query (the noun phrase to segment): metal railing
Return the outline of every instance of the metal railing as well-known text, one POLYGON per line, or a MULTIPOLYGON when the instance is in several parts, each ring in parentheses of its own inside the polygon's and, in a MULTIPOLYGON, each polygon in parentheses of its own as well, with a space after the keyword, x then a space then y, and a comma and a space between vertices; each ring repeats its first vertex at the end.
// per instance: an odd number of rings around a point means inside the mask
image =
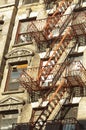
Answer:
MULTIPOLYGON (((76 119, 72 117, 70 118, 66 118, 62 120, 51 120, 47 121, 44 127, 44 130, 57 130, 55 129, 59 130, 59 128, 62 130, 82 130, 83 127, 82 126, 77 119, 76 119)), ((33 129, 33 125, 30 121, 30 123, 16 123, 12 125, 12 130, 36 130, 34 129, 33 129)))

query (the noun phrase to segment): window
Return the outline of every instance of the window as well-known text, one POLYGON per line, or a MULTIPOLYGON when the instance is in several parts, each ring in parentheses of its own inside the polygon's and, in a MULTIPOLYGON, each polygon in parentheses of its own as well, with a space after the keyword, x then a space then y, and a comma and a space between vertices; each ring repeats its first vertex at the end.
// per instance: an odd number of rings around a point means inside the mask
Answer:
MULTIPOLYGON (((31 37, 29 33, 28 25, 32 24, 31 23, 31 21, 29 20, 23 20, 19 21, 19 24, 17 33, 16 38, 16 42, 14 43, 19 44, 31 43, 32 41, 31 37)), ((33 18, 32 20, 34 20, 33 18)))
POLYGON ((24 4, 29 4, 39 2, 39 0, 24 0, 23 3, 24 4))
POLYGON ((82 35, 84 36, 79 36, 78 38, 79 42, 79 46, 85 46, 86 44, 86 36, 82 35))
POLYGON ((2 118, 0 120, 0 130, 12 130, 12 124, 17 122, 18 114, 18 113, 14 114, 6 114, 2 115, 2 118))
POLYGON ((22 71, 27 69, 27 63, 24 63, 24 64, 10 65, 9 66, 8 78, 6 84, 5 91, 11 91, 18 90, 20 88, 20 84, 18 80, 19 77, 22 71))
POLYGON ((28 99, 32 102, 37 102, 41 96, 40 97, 40 92, 35 92, 33 91, 30 95, 30 99, 28 99))
POLYGON ((73 96, 76 97, 85 97, 86 95, 86 87, 84 86, 85 87, 79 86, 81 87, 74 87, 74 91, 73 96))
POLYGON ((33 126, 31 124, 27 123, 15 123, 17 124, 13 124, 13 129, 11 130, 33 130, 33 126))
POLYGON ((50 3, 50 0, 47 0, 47 2, 46 6, 47 4, 46 8, 49 9, 53 9, 54 6, 59 4, 55 3, 57 2, 51 1, 50 3))

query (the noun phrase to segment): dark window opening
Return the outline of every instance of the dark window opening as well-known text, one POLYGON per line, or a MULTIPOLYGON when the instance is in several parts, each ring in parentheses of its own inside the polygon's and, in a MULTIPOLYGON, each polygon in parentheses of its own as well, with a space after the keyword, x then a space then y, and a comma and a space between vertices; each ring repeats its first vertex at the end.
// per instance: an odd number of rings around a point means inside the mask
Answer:
POLYGON ((56 119, 60 119, 71 118, 77 118, 78 106, 78 104, 64 104, 61 109, 59 113, 59 116, 57 113, 56 119))
POLYGON ((38 100, 41 96, 40 97, 40 92, 35 92, 33 91, 30 95, 30 99, 28 99, 32 102, 37 102, 38 100))
POLYGON ((86 95, 86 87, 84 86, 85 87, 80 86, 82 87, 74 87, 73 97, 85 97, 86 95))
POLYGON ((12 129, 13 130, 33 130, 33 128, 31 124, 27 123, 17 123, 15 124, 14 122, 12 129))
POLYGON ((61 120, 49 121, 46 123, 45 130, 82 130, 82 127, 80 123, 74 118, 67 118, 63 120, 61 120))
POLYGON ((51 3, 50 0, 47 0, 46 5, 46 9, 53 9, 55 5, 57 9, 58 6, 58 2, 55 0, 53 1, 51 0, 51 3))
POLYGON ((79 36, 78 38, 79 44, 79 46, 85 46, 86 44, 86 36, 84 34, 83 36, 79 36))
POLYGON ((49 89, 45 89, 41 91, 32 91, 30 94, 29 101, 31 102, 35 102, 39 101, 39 99, 44 97, 44 94, 45 96, 48 90, 50 89, 48 88, 49 89))

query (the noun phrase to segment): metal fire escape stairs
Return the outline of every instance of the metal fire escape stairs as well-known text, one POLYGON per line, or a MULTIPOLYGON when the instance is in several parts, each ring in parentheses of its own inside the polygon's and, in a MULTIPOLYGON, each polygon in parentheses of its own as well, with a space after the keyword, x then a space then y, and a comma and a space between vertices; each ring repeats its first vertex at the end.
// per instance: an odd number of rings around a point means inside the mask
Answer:
MULTIPOLYGON (((69 85, 68 87, 72 87, 70 89, 72 88, 73 91, 73 87, 79 86, 77 87, 82 87, 86 86, 86 70, 82 64, 81 62, 77 62, 75 63, 78 64, 77 68, 78 66, 77 70, 74 70, 73 74, 71 70, 71 74, 69 73, 67 74, 72 75, 68 77, 68 75, 64 78, 66 78, 68 82, 66 85, 65 79, 62 80, 60 84, 56 89, 55 87, 54 93, 52 93, 49 99, 49 101, 46 106, 43 110, 39 117, 37 119, 35 123, 34 124, 35 129, 39 130, 43 130, 42 129, 44 126, 48 118, 49 119, 50 119, 51 114, 52 115, 53 109, 56 113, 55 109, 57 109, 59 114, 59 110, 61 110, 62 105, 64 104, 70 95, 71 94, 73 93, 67 93, 67 89, 67 85, 69 85), (64 98, 65 99, 63 103, 62 104, 61 106, 60 104, 61 99, 63 99, 64 98), (65 93, 69 95, 66 97, 65 98, 65 93)), ((66 112, 69 110, 65 111, 66 112)), ((52 118, 54 117, 51 117, 51 119, 52 118)), ((54 114, 56 114, 55 112, 54 114)), ((64 114, 65 116, 65 113, 64 114)))
MULTIPOLYGON (((56 38, 55 41, 51 44, 56 44, 56 43, 58 44, 55 49, 52 55, 49 59, 44 68, 42 69, 41 70, 41 71, 38 76, 38 80, 37 78, 38 81, 40 80, 42 81, 41 84, 43 84, 44 80, 46 79, 53 68, 55 68, 55 64, 56 65, 58 60, 59 60, 62 55, 62 54, 67 52, 68 53, 67 51, 66 48, 68 48, 69 44, 73 44, 71 43, 66 40, 68 36, 69 37, 70 37, 69 39, 73 38, 70 36, 73 35, 68 33, 70 33, 70 29, 68 28, 62 37, 60 41, 61 42, 57 42, 56 38), (41 78, 41 77, 44 78, 43 81, 41 78)), ((40 83, 38 82, 33 83, 35 82, 34 81, 30 76, 30 75, 23 72, 21 76, 20 75, 21 79, 20 77, 20 82, 24 87, 29 88, 26 86, 30 86, 30 87, 32 90, 34 85, 35 86, 38 88, 39 86, 39 89, 41 85, 37 85, 40 83), (28 79, 25 79, 26 78, 28 79)), ((61 23, 62 20, 65 21, 63 22, 67 24, 63 24, 63 23, 62 21, 62 25, 60 29, 59 35, 57 37, 61 36, 62 32, 64 32, 65 29, 70 22, 72 18, 72 14, 71 16, 73 9, 77 6, 75 5, 71 8, 72 5, 71 4, 68 8, 68 10, 66 8, 66 12, 68 11, 68 12, 70 11, 71 13, 67 15, 64 16, 64 14, 60 19, 63 19, 59 22, 61 23)), ((55 77, 55 74, 54 77, 56 78, 58 77, 55 77)), ((33 31, 31 32, 32 34, 33 32, 33 31)), ((59 68, 58 72, 60 70, 59 68)), ((63 71, 62 68, 61 70, 63 71)), ((32 29, 34 30, 34 28, 32 29)), ((69 50, 71 50, 70 48, 69 50)), ((67 57, 68 54, 66 56, 67 57)), ((58 21, 57 22, 58 24, 58 21)), ((52 85, 53 87, 53 84, 52 85)))
MULTIPOLYGON (((62 104, 60 104, 61 99, 63 99, 66 92, 65 85, 65 80, 63 79, 60 84, 57 88, 56 87, 53 94, 52 92, 52 96, 51 94, 49 101, 46 106, 43 110, 42 112, 33 125, 33 129, 34 128, 38 130, 42 130, 42 129, 44 126, 47 120, 52 113, 54 109, 55 111, 55 107, 58 111, 59 113, 59 111, 62 106, 62 104), (57 108, 58 106, 58 110, 57 108)), ((63 103, 68 99, 66 97, 63 103)))
MULTIPOLYGON (((34 86, 40 89, 44 86, 44 83, 47 79, 49 75, 52 75, 52 80, 50 84, 51 89, 50 90, 43 101, 42 102, 46 99, 52 90, 56 85, 57 81, 60 77, 66 66, 67 65, 66 62, 67 57, 71 51, 75 46, 75 40, 73 43, 72 38, 73 34, 71 34, 71 30, 69 27, 64 33, 64 34, 54 50, 53 53, 49 59, 46 64, 41 70, 38 76, 37 81, 38 82, 34 82, 34 80, 28 75, 29 74, 25 72, 24 71, 20 77, 20 82, 29 92, 28 88, 30 87, 31 89, 29 90, 34 90, 34 89, 33 85, 34 86), (61 64, 59 66, 59 63, 63 63, 61 64)), ((54 95, 53 93, 52 98, 50 98, 49 102, 46 106, 37 120, 34 125, 35 129, 37 127, 38 130, 41 130, 44 124, 47 120, 52 112, 64 95, 65 91, 61 88, 64 86, 65 82, 63 80, 60 85, 56 88, 55 87, 54 95), (61 93, 62 94, 58 93, 61 89, 61 93)), ((62 29, 61 31, 63 32, 70 21, 72 17, 67 17, 67 19, 70 19, 66 25, 61 27, 62 29)), ((75 7, 71 10, 74 11, 72 10, 76 7, 74 6, 75 7)))
POLYGON ((42 89, 44 86, 45 88, 44 84, 47 78, 49 78, 49 77, 51 74, 53 78, 52 79, 51 84, 50 82, 49 87, 51 87, 55 86, 55 85, 57 81, 61 75, 66 66, 66 61, 67 57, 73 48, 76 46, 75 41, 70 40, 72 39, 72 34, 69 34, 69 32, 71 32, 70 28, 68 28, 68 29, 65 33, 61 40, 57 45, 54 51, 53 52, 52 56, 50 57, 46 64, 41 70, 38 76, 37 81, 33 81, 35 80, 29 76, 28 71, 26 73, 24 70, 20 76, 19 81, 20 79, 20 84, 29 91, 29 89, 34 90, 42 89), (68 41, 69 39, 70 41, 70 42, 68 41), (58 63, 60 62, 61 64, 58 63))
POLYGON ((76 86, 77 87, 82 87, 82 88, 86 86, 86 70, 83 65, 80 61, 73 61, 75 62, 71 63, 71 70, 68 70, 68 72, 65 78, 67 79, 67 81, 71 84, 69 85, 73 87, 72 88, 76 86), (73 68, 73 69, 72 70, 72 68, 73 68))
MULTIPOLYGON (((46 35, 48 40, 49 37, 48 37, 51 32, 55 27, 56 26, 58 26, 59 21, 61 24, 61 26, 64 21, 62 19, 63 15, 65 18, 65 14, 69 6, 71 5, 72 1, 69 3, 68 1, 64 0, 62 0, 59 4, 58 8, 56 10, 53 14, 52 16, 48 16, 46 25, 45 26, 43 30, 45 35, 46 35)), ((67 17, 67 16, 66 15, 66 17, 67 17)))
POLYGON ((28 27, 28 32, 30 35, 30 36, 34 38, 37 43, 38 44, 39 44, 44 41, 47 42, 49 41, 47 40, 49 40, 53 37, 49 37, 49 35, 53 30, 59 26, 60 33, 58 34, 61 35, 61 34, 65 28, 66 28, 68 24, 71 19, 72 15, 71 16, 73 9, 74 9, 76 5, 74 4, 73 4, 72 0, 69 4, 69 2, 65 0, 62 0, 59 5, 55 12, 54 12, 52 16, 48 16, 48 18, 39 20, 37 20, 29 22, 28 27))

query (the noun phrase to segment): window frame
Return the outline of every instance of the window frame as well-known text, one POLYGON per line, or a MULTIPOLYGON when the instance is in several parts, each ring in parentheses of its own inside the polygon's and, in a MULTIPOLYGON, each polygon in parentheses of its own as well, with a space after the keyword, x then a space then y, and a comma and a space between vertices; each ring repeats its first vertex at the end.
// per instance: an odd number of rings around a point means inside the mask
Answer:
MULTIPOLYGON (((23 45, 27 44, 31 44, 32 43, 32 39, 29 40, 26 42, 19 41, 19 37, 23 35, 30 35, 29 32, 25 31, 27 32, 20 32, 20 28, 24 25, 21 25, 27 22, 29 23, 30 22, 36 20, 36 17, 31 17, 33 18, 28 18, 19 20, 18 27, 15 40, 15 45, 25 44, 23 45)), ((29 37, 31 38, 31 36, 29 37)))
MULTIPOLYGON (((10 85, 11 83, 17 83, 17 82, 14 82, 17 81, 18 78, 13 78, 13 80, 12 81, 10 81, 12 79, 11 75, 12 76, 13 68, 14 66, 17 66, 18 67, 18 66, 26 65, 26 67, 25 67, 27 69, 28 66, 28 62, 27 61, 24 61, 24 62, 19 62, 19 63, 12 63, 12 64, 9 64, 9 67, 8 67, 8 74, 7 74, 6 84, 5 84, 5 89, 4 89, 4 92, 14 92, 14 91, 19 91, 19 89, 20 87, 19 86, 22 86, 20 85, 18 86, 18 89, 17 88, 14 88, 12 89, 10 88, 10 85), (14 81, 13 80, 14 80, 14 81)), ((20 74, 21 74, 21 72, 22 72, 23 68, 21 70, 20 74)), ((21 87, 22 88, 22 87, 21 87)))
POLYGON ((14 110, 7 112, 9 111, 4 111, 0 113, 2 116, 0 122, 1 124, 0 129, 2 130, 3 125, 4 123, 3 122, 7 120, 7 121, 9 125, 9 126, 7 126, 6 130, 10 129, 9 128, 10 124, 11 125, 11 129, 12 129, 12 125, 13 125, 15 118, 16 120, 15 124, 16 122, 17 124, 17 121, 19 113, 17 109, 15 110, 14 110), (10 123, 9 122, 10 119, 13 119, 13 123, 12 124, 10 123), (9 117, 10 115, 11 117, 12 118, 9 117), (15 116, 15 117, 14 118, 14 116, 15 116))

